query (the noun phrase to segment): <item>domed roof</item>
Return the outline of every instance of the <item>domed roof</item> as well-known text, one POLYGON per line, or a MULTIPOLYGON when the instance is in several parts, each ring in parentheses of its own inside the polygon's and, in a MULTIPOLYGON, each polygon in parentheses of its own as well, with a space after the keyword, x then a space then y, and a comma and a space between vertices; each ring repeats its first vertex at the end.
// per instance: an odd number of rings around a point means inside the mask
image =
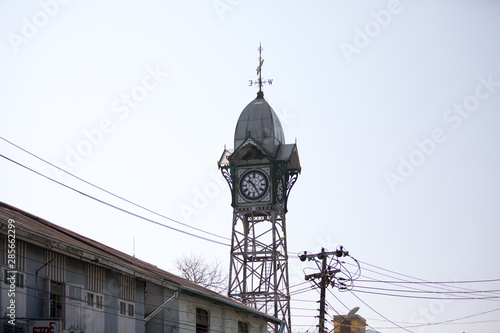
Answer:
POLYGON ((285 144, 284 132, 278 117, 271 107, 263 97, 263 94, 258 94, 257 98, 255 99, 246 106, 239 117, 236 127, 234 141, 234 146, 236 150, 239 147, 249 135, 263 148, 274 156, 278 150, 281 144, 285 144))

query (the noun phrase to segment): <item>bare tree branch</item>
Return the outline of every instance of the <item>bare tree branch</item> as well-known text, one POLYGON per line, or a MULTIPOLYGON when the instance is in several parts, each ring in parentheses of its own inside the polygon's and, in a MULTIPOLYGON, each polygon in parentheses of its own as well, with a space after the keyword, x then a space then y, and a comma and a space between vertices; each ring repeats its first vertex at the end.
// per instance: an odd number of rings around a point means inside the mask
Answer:
POLYGON ((201 256, 192 253, 189 255, 185 255, 175 261, 176 267, 182 277, 188 280, 219 293, 224 293, 227 289, 227 275, 223 270, 221 262, 216 258, 213 262, 209 262, 201 256))

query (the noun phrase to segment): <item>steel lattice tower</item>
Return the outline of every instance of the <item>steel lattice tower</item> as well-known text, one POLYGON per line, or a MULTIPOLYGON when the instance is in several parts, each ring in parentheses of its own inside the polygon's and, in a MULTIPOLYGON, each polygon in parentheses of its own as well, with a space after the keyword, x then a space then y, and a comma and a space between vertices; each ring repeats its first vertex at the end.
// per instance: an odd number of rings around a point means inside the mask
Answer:
MULTIPOLYGON (((249 103, 241 113, 235 131, 234 150, 225 149, 219 161, 219 166, 230 187, 232 198, 233 215, 228 296, 256 309, 282 320, 286 323, 287 331, 291 333, 290 324, 290 305, 286 227, 287 198, 301 170, 296 144, 285 144, 283 129, 276 114, 263 97, 260 72, 263 61, 259 56, 258 78, 259 90, 256 99, 249 103)), ((277 331, 279 327, 271 326, 269 331, 277 331)))

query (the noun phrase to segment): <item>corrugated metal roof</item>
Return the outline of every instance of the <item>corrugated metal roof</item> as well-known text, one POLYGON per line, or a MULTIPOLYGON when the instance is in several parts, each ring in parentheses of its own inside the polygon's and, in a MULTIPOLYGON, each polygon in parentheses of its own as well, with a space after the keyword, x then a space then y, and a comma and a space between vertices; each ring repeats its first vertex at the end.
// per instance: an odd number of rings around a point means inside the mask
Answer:
POLYGON ((276 155, 276 160, 279 161, 288 161, 288 170, 296 170, 300 172, 301 170, 300 162, 299 160, 297 146, 296 144, 284 144, 280 146, 278 151, 276 155))
MULTIPOLYGON (((240 309, 246 306, 238 302, 171 273, 163 270, 153 265, 86 237, 5 203, 0 202, 0 231, 5 234, 7 222, 10 218, 15 221, 17 238, 63 254, 73 256, 86 261, 117 270, 160 284, 169 284, 174 287, 184 286, 198 291, 201 295, 205 294, 209 299, 219 298, 225 303, 233 303, 240 309)), ((255 313, 254 309, 247 307, 251 313, 255 313)), ((270 316, 261 313, 264 319, 270 316)))

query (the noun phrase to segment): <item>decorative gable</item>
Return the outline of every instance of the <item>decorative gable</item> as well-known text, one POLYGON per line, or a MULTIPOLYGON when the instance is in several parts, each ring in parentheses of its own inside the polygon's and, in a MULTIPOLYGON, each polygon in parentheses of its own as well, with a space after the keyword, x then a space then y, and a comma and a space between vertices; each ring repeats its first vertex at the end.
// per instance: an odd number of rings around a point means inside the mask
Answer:
POLYGON ((228 157, 231 161, 233 161, 237 164, 257 164, 268 163, 270 159, 269 156, 270 155, 266 150, 261 147, 249 136, 235 151, 232 155, 228 157))

